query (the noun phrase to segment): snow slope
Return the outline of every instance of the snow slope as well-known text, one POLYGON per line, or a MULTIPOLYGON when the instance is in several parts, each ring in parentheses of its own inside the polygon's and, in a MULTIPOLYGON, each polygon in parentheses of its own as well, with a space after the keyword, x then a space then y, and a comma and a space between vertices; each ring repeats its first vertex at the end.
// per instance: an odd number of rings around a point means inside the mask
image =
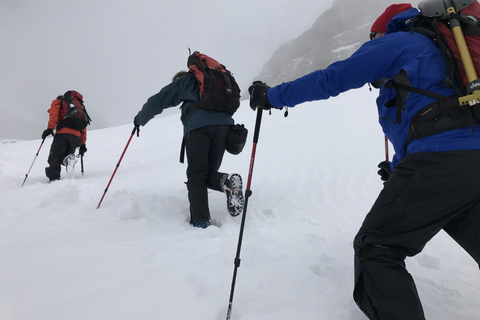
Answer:
MULTIPOLYGON (((62 173, 62 181, 49 184, 43 173, 52 137, 46 140, 24 186, 20 187, 41 141, 4 141, 0 146, 0 320, 32 320, 179 319, 220 320, 226 317, 241 218, 228 216, 224 194, 209 192, 213 225, 204 230, 190 227, 185 182, 185 166, 178 162, 182 131, 178 110, 152 120, 133 138, 100 208, 96 208, 134 126, 124 126, 90 131, 84 163, 85 175, 81 175, 79 162, 73 175, 62 173)), ((375 166, 384 159, 383 135, 377 121, 375 102, 376 94, 365 87, 326 101, 308 103, 289 110, 289 116, 285 119, 282 111, 264 112, 254 167, 243 242, 233 304, 232 320, 337 319, 359 320, 365 318, 352 301, 353 257, 352 240, 382 186, 375 166)), ((407 259, 408 268, 416 280, 428 319, 479 319, 480 277, 476 263, 449 237, 441 232, 417 257, 407 259)), ((250 128, 249 140, 243 153, 237 156, 225 155, 221 171, 241 173, 246 183, 250 161, 255 115, 245 100, 234 119, 250 128)), ((132 108, 131 119, 139 109, 132 108)))

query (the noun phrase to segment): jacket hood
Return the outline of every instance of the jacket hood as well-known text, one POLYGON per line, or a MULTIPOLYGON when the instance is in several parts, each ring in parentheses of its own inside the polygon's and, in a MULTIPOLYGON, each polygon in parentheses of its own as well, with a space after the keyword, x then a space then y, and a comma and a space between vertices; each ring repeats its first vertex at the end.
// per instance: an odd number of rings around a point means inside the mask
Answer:
POLYGON ((415 8, 412 8, 404 12, 398 14, 391 19, 387 25, 387 30, 386 34, 401 31, 403 31, 409 26, 410 22, 409 20, 415 17, 420 15, 420 14, 419 10, 415 8))

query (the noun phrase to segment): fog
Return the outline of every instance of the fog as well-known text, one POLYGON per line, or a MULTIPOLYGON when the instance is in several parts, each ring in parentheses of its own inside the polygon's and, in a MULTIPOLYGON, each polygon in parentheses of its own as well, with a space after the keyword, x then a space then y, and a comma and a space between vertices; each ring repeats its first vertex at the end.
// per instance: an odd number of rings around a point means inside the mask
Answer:
POLYGON ((223 63, 235 75, 243 93, 274 51, 283 43, 296 37, 310 28, 323 11, 331 7, 333 0, 261 1, 246 0, 230 1, 210 0, 201 2, 190 0, 162 1, 142 0, 133 2, 124 0, 114 1, 101 0, 65 1, 2 0, 0 4, 0 39, 2 46, 0 53, 0 138, 23 139, 38 139, 46 127, 48 119, 47 111, 53 99, 68 90, 76 90, 83 94, 87 109, 94 122, 89 128, 94 129, 129 123, 148 98, 169 82, 174 73, 186 67, 188 48, 206 53, 223 63))

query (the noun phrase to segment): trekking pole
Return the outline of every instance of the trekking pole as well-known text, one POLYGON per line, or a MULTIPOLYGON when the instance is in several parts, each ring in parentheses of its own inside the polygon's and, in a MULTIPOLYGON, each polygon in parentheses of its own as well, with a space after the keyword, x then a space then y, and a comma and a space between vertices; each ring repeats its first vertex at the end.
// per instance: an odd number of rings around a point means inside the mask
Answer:
POLYGON ((128 147, 130 143, 130 142, 134 135, 137 129, 135 126, 128 141, 124 150, 122 154, 109 181, 101 199, 99 203, 98 204, 97 209, 99 208, 105 196, 116 172, 128 147))
POLYGON ((84 154, 81 154, 81 169, 82 177, 84 174, 84 169, 83 158, 84 154))
POLYGON ((386 135, 384 135, 385 139, 385 155, 386 159, 384 160, 389 161, 389 150, 388 139, 386 135))
POLYGON ((23 186, 25 182, 28 177, 29 173, 32 168, 35 161, 39 154, 40 150, 42 147, 45 140, 45 138, 43 138, 43 139, 38 150, 30 167, 26 175, 21 187, 23 187, 23 186))
POLYGON ((81 171, 82 175, 84 175, 84 171, 83 160, 83 154, 78 153, 80 154, 76 155, 76 158, 80 158, 81 162, 81 171))
POLYGON ((254 134, 252 151, 249 170, 247 183, 245 195, 245 200, 238 242, 235 260, 234 261, 234 269, 229 302, 228 307, 227 315, 226 319, 230 320, 231 316, 233 301, 234 292, 237 273, 237 270, 240 265, 240 254, 245 222, 248 200, 252 193, 250 187, 253 169, 256 151, 256 147, 258 140, 261 120, 263 109, 257 107, 257 115, 254 134))

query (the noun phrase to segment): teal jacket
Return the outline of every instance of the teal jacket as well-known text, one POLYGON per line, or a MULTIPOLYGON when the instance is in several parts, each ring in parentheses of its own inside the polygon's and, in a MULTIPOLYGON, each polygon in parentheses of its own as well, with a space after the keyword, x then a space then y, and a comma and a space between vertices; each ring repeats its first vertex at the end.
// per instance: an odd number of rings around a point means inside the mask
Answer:
POLYGON ((191 131, 205 126, 216 125, 233 125, 234 121, 231 116, 227 113, 219 111, 212 111, 199 109, 193 112, 187 120, 187 112, 192 103, 199 100, 199 88, 196 80, 192 75, 188 74, 171 83, 163 88, 156 94, 149 98, 138 113, 136 117, 137 124, 143 126, 156 115, 161 114, 164 109, 176 106, 181 104, 181 120, 184 127, 184 135, 191 131))

